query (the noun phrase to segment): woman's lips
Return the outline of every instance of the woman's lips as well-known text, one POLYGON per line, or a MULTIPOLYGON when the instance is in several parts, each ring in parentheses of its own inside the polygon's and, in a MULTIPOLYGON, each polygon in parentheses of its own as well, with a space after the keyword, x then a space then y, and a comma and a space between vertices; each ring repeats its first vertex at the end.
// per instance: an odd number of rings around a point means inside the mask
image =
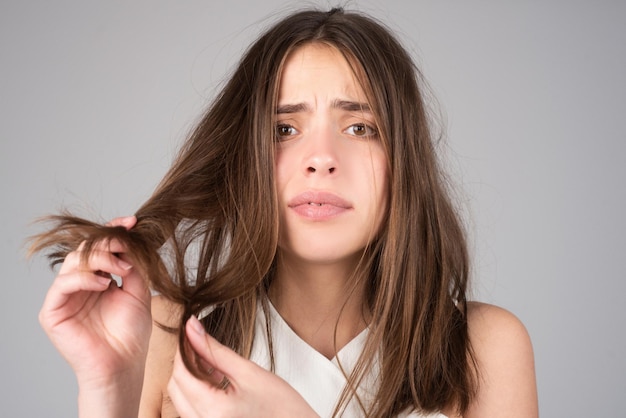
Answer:
POLYGON ((330 219, 335 217, 352 209, 352 205, 346 200, 332 193, 312 191, 307 191, 296 196, 288 202, 288 207, 301 216, 307 219, 315 221, 321 221, 330 219))

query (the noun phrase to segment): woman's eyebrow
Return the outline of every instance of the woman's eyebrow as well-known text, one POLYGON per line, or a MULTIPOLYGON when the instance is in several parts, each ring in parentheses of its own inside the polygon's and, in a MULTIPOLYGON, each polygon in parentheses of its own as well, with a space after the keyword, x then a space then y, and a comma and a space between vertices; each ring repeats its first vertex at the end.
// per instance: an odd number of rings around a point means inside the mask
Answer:
POLYGON ((371 109, 368 103, 358 102, 346 100, 335 100, 332 104, 333 108, 352 112, 356 111, 367 112, 371 112, 371 109))
MULTIPOLYGON (((371 109, 368 103, 351 101, 349 100, 341 100, 337 99, 332 102, 331 107, 336 109, 353 112, 356 111, 367 112, 371 112, 371 109)), ((276 114, 288 114, 304 112, 310 111, 311 107, 306 103, 299 103, 295 104, 286 104, 278 106, 276 110, 276 114)))
POLYGON ((310 110, 310 106, 308 104, 304 103, 299 103, 297 104, 287 104, 278 106, 276 110, 276 114, 287 114, 305 112, 310 110))

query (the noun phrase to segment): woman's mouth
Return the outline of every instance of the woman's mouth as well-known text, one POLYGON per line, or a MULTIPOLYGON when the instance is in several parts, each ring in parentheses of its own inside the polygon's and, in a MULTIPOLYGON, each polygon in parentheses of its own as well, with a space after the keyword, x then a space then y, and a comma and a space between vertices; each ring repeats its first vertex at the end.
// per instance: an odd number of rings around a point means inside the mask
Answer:
POLYGON ((307 191, 292 198, 288 203, 288 207, 300 216, 312 221, 320 221, 329 220, 338 216, 352 209, 352 204, 341 197, 333 193, 317 191, 307 191))

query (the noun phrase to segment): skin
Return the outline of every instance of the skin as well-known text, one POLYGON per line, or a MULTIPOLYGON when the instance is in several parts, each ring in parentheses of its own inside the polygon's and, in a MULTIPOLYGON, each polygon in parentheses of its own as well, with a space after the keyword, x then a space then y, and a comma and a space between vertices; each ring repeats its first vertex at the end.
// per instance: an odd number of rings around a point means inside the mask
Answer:
POLYGON ((277 116, 276 180, 280 211, 279 262, 270 297, 278 312, 300 337, 328 359, 365 328, 367 321, 361 301, 364 289, 359 286, 353 294, 349 290, 349 279, 355 272, 364 248, 378 231, 386 208, 387 196, 387 168, 386 156, 375 129, 375 117, 367 108, 367 101, 347 62, 337 50, 325 45, 313 44, 298 48, 286 61, 280 85, 277 116), (324 203, 324 198, 316 198, 315 192, 328 193, 341 199, 338 210, 334 204, 292 206, 303 193, 313 193, 312 198, 324 203), (337 345, 333 345, 333 337, 337 326, 337 345), (327 207, 334 214, 330 217, 325 217, 327 207))
MULTIPOLYGON (((368 110, 353 103, 366 104, 365 97, 342 55, 328 46, 306 45, 293 52, 287 59, 280 87, 277 125, 276 178, 280 212, 279 260, 276 277, 269 292, 271 301, 291 328, 312 347, 329 358, 367 326, 368 314, 363 308, 363 288, 349 288, 362 251, 379 229, 387 200, 387 177, 385 157, 374 130, 374 117, 368 110), (306 192, 315 205, 296 208, 293 203, 306 192), (327 208, 328 194, 335 196, 329 200, 340 208, 327 208)), ((101 244, 85 266, 79 262, 81 247, 67 257, 45 300, 40 315, 41 325, 76 372, 79 385, 79 411, 81 416, 202 417, 265 416, 269 417, 317 416, 300 395, 283 380, 223 346, 203 331, 194 317, 186 324, 189 341, 205 366, 214 368, 216 382, 226 375, 231 384, 224 391, 191 375, 181 362, 175 336, 150 323, 153 319, 160 324, 176 326, 180 309, 160 297, 151 298, 139 273, 129 263, 124 247, 114 241, 108 246, 101 244), (123 278, 123 288, 117 288, 95 271, 109 272, 123 278)), ((478 395, 464 417, 536 417, 538 413, 532 347, 527 333, 520 321, 507 311, 490 305, 471 303, 468 307, 469 336, 479 365, 481 379, 478 395)), ((133 228, 135 217, 115 219, 112 224, 133 228)), ((452 404, 442 412, 451 417, 458 417, 452 404)))
MULTIPOLYGON (((450 405, 441 412, 450 418, 487 418, 494 417, 517 418, 538 417, 538 405, 533 353, 529 336, 523 324, 511 313, 501 308, 487 304, 473 302, 468 304, 468 317, 470 337, 480 369, 481 381, 477 397, 464 415, 457 414, 455 405, 450 405)), ((142 417, 164 417, 171 418, 179 416, 168 396, 167 386, 171 375, 173 359, 177 352, 177 342, 175 337, 155 327, 152 337, 158 349, 151 349, 146 368, 146 374, 150 370, 156 370, 158 374, 151 379, 147 377, 142 402, 142 417), (169 368, 162 366, 169 363, 169 368)), ((172 313, 178 309, 162 298, 158 297, 153 300, 153 310, 155 317, 173 320, 172 313)))
MULTIPOLYGON (((134 415, 141 395, 142 379, 151 330, 150 293, 140 273, 130 265, 123 245, 115 241, 99 244, 85 265, 80 260, 82 247, 67 256, 44 301, 39 317, 40 323, 55 346, 73 368, 77 378, 79 389, 78 407, 80 416, 102 417, 134 415), (96 273, 98 270, 119 276, 124 282, 123 288, 118 288, 111 279, 96 273)), ((111 224, 132 227, 137 220, 133 217, 115 220, 111 224)))
MULTIPOLYGON (((538 404, 533 352, 529 335, 523 324, 511 313, 501 308, 491 305, 471 302, 468 306, 468 319, 470 340, 475 351, 481 377, 478 395, 464 416, 465 418, 496 417, 511 418, 538 417, 538 404)), ((452 410, 447 410, 447 415, 451 418, 457 416, 452 410)))

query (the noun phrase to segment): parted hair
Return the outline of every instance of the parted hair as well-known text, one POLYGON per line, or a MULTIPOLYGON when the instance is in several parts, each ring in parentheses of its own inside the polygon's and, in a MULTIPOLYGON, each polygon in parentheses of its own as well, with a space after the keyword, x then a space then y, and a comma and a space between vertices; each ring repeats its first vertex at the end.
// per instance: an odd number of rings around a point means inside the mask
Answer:
MULTIPOLYGON (((368 340, 334 414, 340 415, 348 401, 355 396, 368 417, 391 417, 409 408, 430 413, 452 405, 461 413, 466 410, 476 391, 477 371, 468 336, 466 299, 469 266, 465 233, 440 168, 423 93, 422 78, 409 53, 385 26, 367 15, 337 9, 329 11, 305 10, 282 18, 247 49, 231 77, 182 146, 173 164, 150 198, 136 211, 137 223, 131 230, 101 225, 65 213, 49 217, 50 228, 33 239, 32 251, 46 250, 54 265, 83 243, 85 258, 95 243, 115 239, 124 242, 135 265, 142 270, 152 289, 183 308, 179 333, 181 347, 187 347, 183 325, 190 316, 211 310, 202 321, 210 334, 245 357, 251 354, 257 305, 267 306, 267 292, 277 264, 279 222, 277 196, 274 180, 275 116, 281 72, 287 56, 301 45, 321 42, 342 52, 367 96, 388 161, 389 202, 381 230, 365 251, 362 260, 366 283, 366 305, 371 315, 368 340), (380 366, 379 386, 372 400, 359 399, 355 390, 376 361, 380 366)), ((182 349, 183 360, 192 372, 201 375, 189 350, 182 349)))

